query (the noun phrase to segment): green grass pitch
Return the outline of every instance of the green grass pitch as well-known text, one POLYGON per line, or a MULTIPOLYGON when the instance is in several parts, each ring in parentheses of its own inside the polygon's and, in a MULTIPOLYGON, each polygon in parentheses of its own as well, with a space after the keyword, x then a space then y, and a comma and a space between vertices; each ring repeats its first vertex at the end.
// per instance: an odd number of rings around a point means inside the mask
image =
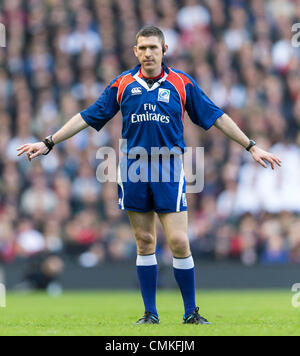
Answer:
POLYGON ((300 308, 294 308, 291 302, 293 294, 288 290, 276 290, 260 291, 256 290, 234 291, 213 290, 215 291, 197 291, 197 301, 200 308, 200 313, 213 323, 211 326, 191 325, 182 325, 183 306, 179 292, 173 291, 163 291, 158 293, 157 302, 161 321, 161 325, 135 325, 135 321, 142 316, 143 312, 142 300, 138 292, 119 291, 75 292, 65 292, 62 296, 54 298, 47 295, 38 293, 30 294, 23 294, 7 293, 7 308, 0 308, 0 335, 62 335, 135 336, 189 336, 240 335, 300 335, 300 308))

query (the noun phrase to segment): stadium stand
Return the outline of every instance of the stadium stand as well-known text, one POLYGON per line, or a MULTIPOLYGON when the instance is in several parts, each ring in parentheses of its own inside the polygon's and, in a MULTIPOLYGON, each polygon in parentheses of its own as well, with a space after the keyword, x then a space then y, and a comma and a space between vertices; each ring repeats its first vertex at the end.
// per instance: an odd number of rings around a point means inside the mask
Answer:
MULTIPOLYGON (((72 116, 95 101, 110 81, 120 73, 136 65, 136 59, 132 52, 136 33, 144 24, 156 24, 162 28, 170 47, 165 62, 192 75, 211 99, 232 117, 248 135, 256 139, 262 147, 269 148, 281 158, 283 165, 281 169, 267 170, 252 162, 248 153, 213 128, 206 132, 195 128, 187 116, 185 120, 185 136, 187 146, 205 146, 205 188, 201 193, 188 195, 190 215, 190 238, 195 259, 226 261, 235 260, 247 265, 300 263, 300 47, 291 47, 292 25, 300 21, 300 2, 296 0, 242 1, 198 0, 74 0, 70 1, 50 0, 3 0, 0 11, 0 20, 7 28, 7 48, 0 48, 0 255, 3 263, 12 263, 18 259, 28 259, 44 254, 64 255, 83 266, 88 267, 111 261, 126 261, 136 257, 135 243, 126 214, 118 210, 116 183, 98 183, 95 172, 100 162, 95 158, 98 148, 104 146, 118 148, 121 131, 121 118, 120 113, 99 132, 89 129, 60 145, 48 156, 32 163, 16 157, 16 148, 27 141, 38 140, 52 133, 72 116)), ((172 257, 159 226, 158 243, 158 259, 171 264, 172 257)))

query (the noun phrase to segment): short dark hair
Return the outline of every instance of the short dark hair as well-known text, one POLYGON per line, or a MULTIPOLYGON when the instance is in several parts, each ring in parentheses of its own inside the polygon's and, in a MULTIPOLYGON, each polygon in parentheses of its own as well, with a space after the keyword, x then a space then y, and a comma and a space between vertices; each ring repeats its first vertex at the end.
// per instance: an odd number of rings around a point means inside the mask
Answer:
POLYGON ((157 27, 152 25, 148 25, 144 27, 137 33, 136 38, 136 45, 139 37, 147 37, 154 36, 159 38, 162 44, 162 49, 164 54, 165 50, 165 38, 163 32, 157 27))

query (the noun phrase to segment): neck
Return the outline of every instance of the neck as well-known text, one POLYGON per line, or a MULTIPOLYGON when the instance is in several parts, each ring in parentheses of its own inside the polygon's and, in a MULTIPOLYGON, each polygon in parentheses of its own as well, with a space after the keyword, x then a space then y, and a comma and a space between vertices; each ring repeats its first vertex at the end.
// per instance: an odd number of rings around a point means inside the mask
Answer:
POLYGON ((148 78, 154 78, 160 76, 160 75, 162 72, 162 66, 161 66, 156 69, 150 71, 146 71, 142 66, 141 71, 141 72, 143 76, 143 77, 148 78))

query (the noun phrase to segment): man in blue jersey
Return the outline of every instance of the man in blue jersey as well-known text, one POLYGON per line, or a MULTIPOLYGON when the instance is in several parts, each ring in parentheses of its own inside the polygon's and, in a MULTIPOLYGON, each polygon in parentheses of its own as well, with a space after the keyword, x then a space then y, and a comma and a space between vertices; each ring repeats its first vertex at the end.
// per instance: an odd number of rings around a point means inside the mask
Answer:
MULTIPOLYGON (((151 159, 144 164, 151 170, 149 162, 157 159, 157 153, 154 149, 163 147, 173 153, 176 158, 181 157, 185 147, 184 138, 184 114, 186 110, 191 120, 207 131, 213 124, 226 135, 249 151, 255 161, 267 168, 266 160, 274 170, 276 163, 279 167, 282 163, 276 156, 259 148, 254 141, 249 139, 230 118, 208 98, 190 76, 180 71, 168 67, 161 61, 168 48, 161 30, 153 26, 147 26, 137 34, 134 49, 139 65, 133 69, 123 73, 112 81, 94 104, 74 117, 52 136, 47 137, 43 142, 25 145, 19 148, 19 155, 26 153, 30 160, 44 154, 48 154, 55 145, 73 136, 90 125, 98 131, 121 109, 123 120, 122 137, 128 143, 120 148, 125 155, 138 149, 139 159, 144 155, 151 159)), ((207 320, 199 314, 195 299, 195 278, 194 263, 190 248, 188 236, 188 220, 185 196, 185 179, 181 160, 172 159, 171 172, 172 177, 169 181, 151 180, 149 171, 145 181, 133 181, 129 178, 124 180, 123 173, 128 173, 137 160, 137 156, 127 160, 120 168, 118 182, 119 205, 121 209, 127 210, 137 243, 137 272, 145 308, 145 315, 136 323, 141 324, 159 324, 159 318, 156 306, 157 277, 155 213, 159 216, 170 248, 172 252, 174 274, 182 295, 184 306, 184 315, 183 322, 187 324, 210 324, 207 320)), ((162 163, 158 160, 158 176, 163 170, 162 163)))

